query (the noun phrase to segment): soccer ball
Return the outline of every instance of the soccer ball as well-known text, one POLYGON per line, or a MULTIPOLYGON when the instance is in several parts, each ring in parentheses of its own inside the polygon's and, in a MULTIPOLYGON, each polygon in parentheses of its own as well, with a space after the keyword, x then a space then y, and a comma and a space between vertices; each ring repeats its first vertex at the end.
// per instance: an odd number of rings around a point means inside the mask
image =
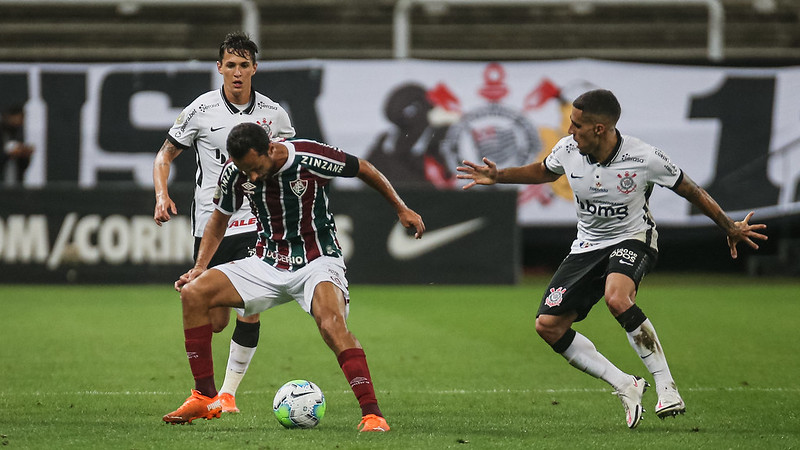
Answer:
POLYGON ((280 424, 287 428, 314 428, 324 416, 326 409, 326 401, 322 390, 315 384, 306 380, 292 380, 283 385, 276 393, 273 403, 273 411, 280 424))

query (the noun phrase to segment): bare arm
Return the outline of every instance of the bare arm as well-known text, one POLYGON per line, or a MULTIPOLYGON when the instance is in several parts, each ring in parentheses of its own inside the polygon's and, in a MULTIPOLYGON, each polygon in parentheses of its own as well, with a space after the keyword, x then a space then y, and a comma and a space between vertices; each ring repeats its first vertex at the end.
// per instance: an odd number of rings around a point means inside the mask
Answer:
POLYGON ((170 221, 170 212, 177 215, 177 209, 175 204, 170 197, 168 191, 168 179, 172 161, 183 151, 166 139, 155 158, 153 168, 153 179, 155 191, 156 203, 154 213, 154 220, 159 227, 164 222, 170 221))
POLYGON ((714 221, 727 235, 727 240, 732 258, 736 259, 738 255, 737 244, 742 241, 748 244, 752 249, 758 249, 758 245, 751 239, 767 240, 767 236, 754 230, 764 230, 767 226, 763 224, 755 224, 751 225, 748 223, 755 212, 750 212, 743 221, 735 221, 728 216, 711 196, 684 173, 682 181, 675 189, 677 193, 699 208, 703 213, 714 221))
POLYGON ((216 209, 212 213, 212 215, 205 227, 199 248, 197 258, 194 267, 180 277, 175 283, 175 289, 180 291, 183 286, 196 278, 206 270, 210 261, 217 250, 221 241, 224 237, 227 226, 230 216, 223 213, 216 209))
POLYGON ((462 172, 456 178, 472 180, 469 184, 465 185, 462 189, 468 189, 476 185, 491 185, 496 183, 511 184, 538 184, 551 182, 556 180, 561 176, 548 170, 543 162, 537 162, 522 166, 503 169, 497 169, 496 164, 484 156, 482 161, 486 165, 481 166, 466 160, 462 162, 463 166, 457 167, 457 171, 462 172))
POLYGON ((376 168, 372 164, 365 160, 359 158, 359 171, 357 176, 368 185, 377 191, 394 207, 397 212, 399 220, 405 228, 415 228, 415 236, 417 239, 421 238, 425 230, 425 226, 420 215, 409 208, 400 197, 386 177, 376 168))

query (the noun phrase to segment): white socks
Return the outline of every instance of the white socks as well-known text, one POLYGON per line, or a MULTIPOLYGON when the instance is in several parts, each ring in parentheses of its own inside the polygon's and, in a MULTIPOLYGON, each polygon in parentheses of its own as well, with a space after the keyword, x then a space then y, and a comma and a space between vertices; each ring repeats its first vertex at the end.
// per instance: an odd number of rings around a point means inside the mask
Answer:
POLYGON ((668 365, 664 352, 654 328, 648 318, 638 327, 633 331, 627 333, 628 339, 630 343, 654 378, 657 391, 661 392, 666 389, 675 389, 675 384, 670 371, 668 365))
POLYGON ((602 355, 588 338, 576 332, 574 340, 566 350, 561 355, 573 366, 597 378, 604 380, 616 389, 621 390, 631 384, 631 375, 627 374, 623 372, 602 355))
POLYGON ((244 347, 231 340, 230 347, 230 352, 228 360, 225 378, 222 386, 219 391, 221 393, 228 393, 235 396, 237 390, 248 368, 257 347, 244 347))

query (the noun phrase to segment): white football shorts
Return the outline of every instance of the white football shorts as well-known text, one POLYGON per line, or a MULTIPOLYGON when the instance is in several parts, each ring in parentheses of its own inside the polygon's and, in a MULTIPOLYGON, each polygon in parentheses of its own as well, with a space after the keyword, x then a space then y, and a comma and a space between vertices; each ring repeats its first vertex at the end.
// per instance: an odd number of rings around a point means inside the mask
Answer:
POLYGON ((277 269, 266 263, 257 256, 252 256, 213 267, 227 276, 245 303, 245 308, 234 308, 241 316, 247 316, 261 312, 293 300, 297 302, 305 312, 311 314, 311 304, 315 287, 321 282, 330 281, 342 290, 346 302, 345 319, 349 313, 349 296, 348 283, 345 277, 345 266, 342 258, 323 256, 319 257, 300 269, 293 272, 277 269))

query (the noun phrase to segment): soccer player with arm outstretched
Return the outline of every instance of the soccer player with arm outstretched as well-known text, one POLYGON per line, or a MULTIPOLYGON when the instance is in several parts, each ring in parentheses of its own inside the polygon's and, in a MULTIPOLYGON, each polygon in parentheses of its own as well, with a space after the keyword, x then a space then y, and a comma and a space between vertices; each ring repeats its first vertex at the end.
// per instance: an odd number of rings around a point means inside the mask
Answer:
POLYGON ((642 398, 648 383, 640 377, 624 373, 597 351, 593 343, 572 328, 573 323, 583 320, 601 297, 611 313, 625 330, 630 343, 653 376, 658 397, 654 413, 661 418, 684 413, 686 408, 669 368, 663 348, 652 323, 635 302, 640 280, 654 267, 658 254, 656 225, 649 207, 649 198, 655 184, 669 188, 695 205, 726 233, 732 259, 738 257, 737 246, 741 241, 757 250, 755 239, 768 239, 760 231, 767 227, 762 224, 749 224, 752 212, 741 222, 731 219, 705 190, 698 186, 660 150, 634 137, 621 134, 615 127, 622 111, 616 97, 608 90, 593 90, 580 95, 572 104, 570 134, 559 141, 545 160, 518 167, 499 169, 486 157, 481 165, 466 160, 458 169, 460 179, 470 180, 464 189, 497 183, 537 184, 555 181, 565 175, 573 192, 578 220, 578 231, 569 253, 557 269, 542 297, 536 320, 536 330, 540 337, 573 366, 612 385, 624 406, 627 426, 635 429, 643 414, 642 398))

